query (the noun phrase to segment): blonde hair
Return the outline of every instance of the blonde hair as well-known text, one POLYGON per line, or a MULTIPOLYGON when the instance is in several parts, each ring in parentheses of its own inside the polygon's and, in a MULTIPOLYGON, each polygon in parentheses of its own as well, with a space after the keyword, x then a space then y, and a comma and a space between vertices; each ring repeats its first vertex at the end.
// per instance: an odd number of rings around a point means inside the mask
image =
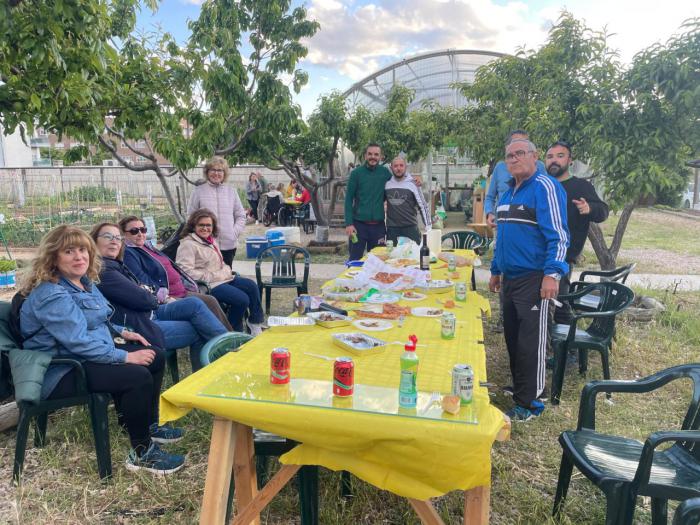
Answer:
POLYGON ((60 275, 56 263, 59 252, 70 247, 83 247, 88 250, 89 260, 86 276, 93 282, 97 282, 101 268, 101 260, 97 253, 96 245, 90 236, 82 230, 76 227, 68 225, 61 225, 48 232, 42 239, 40 243, 37 256, 32 262, 31 268, 24 275, 22 279, 21 293, 26 296, 36 287, 43 282, 58 282, 60 275))
POLYGON ((204 171, 204 176, 206 180, 209 180, 208 171, 213 168, 223 168, 224 172, 223 182, 227 181, 229 174, 229 167, 226 159, 220 156, 213 156, 206 162, 203 169, 204 171))

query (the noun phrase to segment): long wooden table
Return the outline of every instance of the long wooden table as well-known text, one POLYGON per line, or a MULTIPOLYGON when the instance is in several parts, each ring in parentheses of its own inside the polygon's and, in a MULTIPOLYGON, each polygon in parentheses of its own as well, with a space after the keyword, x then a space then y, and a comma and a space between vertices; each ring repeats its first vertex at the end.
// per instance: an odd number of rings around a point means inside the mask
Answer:
MULTIPOLYGON (((488 524, 490 503, 490 452, 493 441, 509 439, 510 424, 500 411, 490 406, 487 388, 475 386, 474 403, 462 411, 461 420, 444 415, 438 407, 420 416, 431 392, 449 392, 451 365, 466 361, 474 367, 476 385, 486 380, 481 316, 489 302, 471 291, 466 302, 454 311, 458 320, 456 339, 449 341, 439 339, 440 324, 436 319, 408 317, 403 327, 370 334, 388 341, 406 340, 409 333, 418 333, 420 365, 418 386, 421 393, 417 413, 399 414, 396 405, 401 345, 389 346, 381 355, 354 357, 356 392, 349 406, 335 406, 330 391, 332 363, 306 354, 320 354, 333 358, 347 353, 331 343, 330 333, 357 331, 353 326, 330 330, 316 326, 312 331, 289 334, 269 330, 245 345, 239 352, 230 353, 164 392, 161 402, 161 421, 175 420, 194 407, 215 414, 200 521, 203 525, 224 523, 231 475, 235 480, 236 524, 259 523, 259 513, 303 465, 314 464, 337 470, 345 470, 378 487, 406 497, 424 525, 443 523, 429 499, 452 490, 465 490, 464 523, 488 524), (295 440, 301 444, 280 458, 283 466, 261 490, 257 490, 252 427, 256 427, 295 440), (270 349, 279 346, 289 347, 292 357, 292 384, 287 391, 268 385, 270 349), (423 460, 417 461, 405 456, 405 446, 423 460)), ((452 296, 431 296, 421 303, 401 303, 412 306, 436 306, 435 300, 452 296)), ((471 267, 461 270, 460 281, 469 282, 471 267)), ((433 278, 439 278, 443 269, 435 268, 433 278)))

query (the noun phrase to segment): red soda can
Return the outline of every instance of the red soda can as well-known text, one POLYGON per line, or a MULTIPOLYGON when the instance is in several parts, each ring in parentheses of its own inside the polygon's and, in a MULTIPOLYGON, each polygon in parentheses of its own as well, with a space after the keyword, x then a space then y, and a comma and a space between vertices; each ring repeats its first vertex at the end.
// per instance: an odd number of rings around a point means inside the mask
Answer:
POLYGON ((271 365, 270 380, 271 384, 288 384, 290 381, 290 351, 286 348, 281 347, 279 348, 274 348, 271 354, 271 365))
POLYGON ((334 363, 333 394, 340 397, 345 397, 352 396, 354 391, 354 364, 351 358, 347 357, 337 357, 334 363))

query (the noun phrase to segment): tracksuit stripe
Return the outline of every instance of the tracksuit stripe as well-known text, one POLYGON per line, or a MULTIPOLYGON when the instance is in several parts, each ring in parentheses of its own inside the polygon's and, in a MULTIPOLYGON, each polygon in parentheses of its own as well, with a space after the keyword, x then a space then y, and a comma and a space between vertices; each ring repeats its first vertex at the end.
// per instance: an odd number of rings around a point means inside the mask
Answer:
POLYGON ((556 194, 556 190, 552 181, 543 176, 538 176, 537 180, 541 182, 546 191, 548 201, 550 210, 550 216, 552 219, 552 223, 559 236, 556 259, 564 262, 567 248, 567 235, 563 228, 561 221, 561 212, 556 194))
POLYGON ((548 330, 548 315, 549 299, 542 299, 540 305, 539 328, 539 333, 537 357, 537 370, 536 397, 540 396, 544 390, 546 378, 545 365, 548 330))

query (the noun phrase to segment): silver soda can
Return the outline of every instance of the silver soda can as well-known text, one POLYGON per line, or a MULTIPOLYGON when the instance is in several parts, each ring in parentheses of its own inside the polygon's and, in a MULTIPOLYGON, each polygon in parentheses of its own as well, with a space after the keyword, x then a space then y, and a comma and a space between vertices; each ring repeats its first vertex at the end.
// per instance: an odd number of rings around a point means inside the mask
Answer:
POLYGON ((456 325, 456 318, 454 314, 450 312, 443 312, 441 320, 441 335, 442 339, 452 339, 455 337, 456 325))
POLYGON ((448 260, 448 271, 451 272, 455 272, 456 270, 456 258, 454 254, 449 254, 447 258, 448 260))
POLYGON ((466 302, 467 294, 467 284, 464 282, 458 282, 455 286, 455 301, 466 302))
POLYGON ((460 399, 460 404, 463 405, 471 403, 473 395, 474 375, 472 367, 467 364, 457 364, 453 366, 452 375, 452 394, 458 396, 460 399))

